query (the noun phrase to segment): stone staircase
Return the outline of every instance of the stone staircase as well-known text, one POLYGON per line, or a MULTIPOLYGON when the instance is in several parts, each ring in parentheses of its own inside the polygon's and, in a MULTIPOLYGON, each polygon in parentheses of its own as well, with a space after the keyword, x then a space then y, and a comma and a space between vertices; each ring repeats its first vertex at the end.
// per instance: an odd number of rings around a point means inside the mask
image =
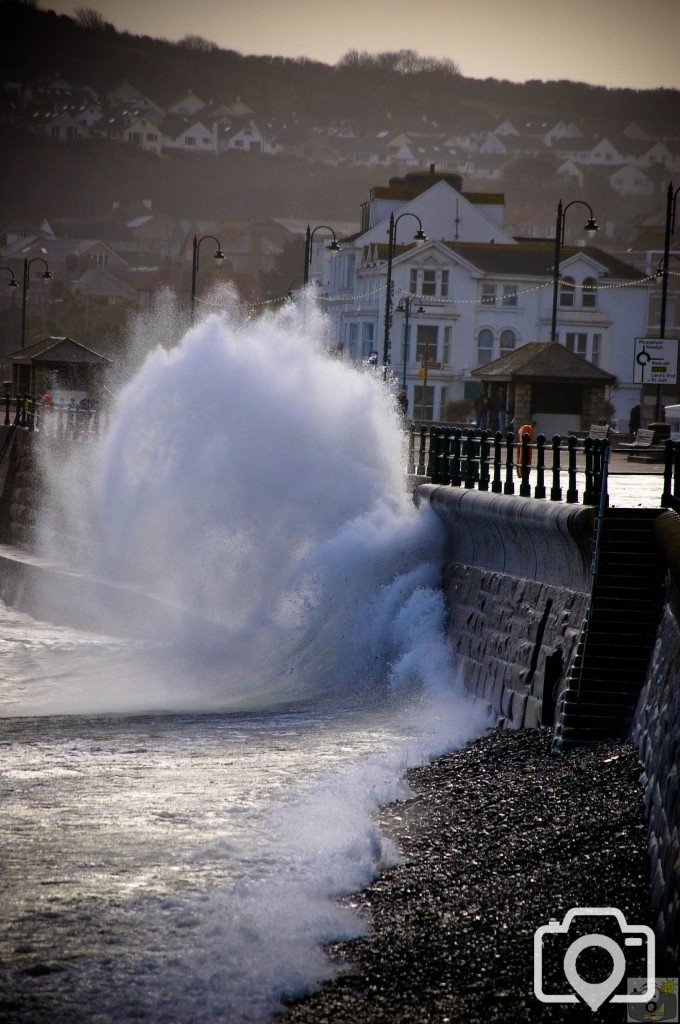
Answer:
POLYGON ((590 610, 567 681, 558 701, 554 745, 555 749, 563 749, 614 737, 624 737, 628 735, 653 648, 662 610, 665 567, 653 535, 652 526, 661 509, 618 508, 606 510, 603 524, 599 568, 593 587, 590 610))

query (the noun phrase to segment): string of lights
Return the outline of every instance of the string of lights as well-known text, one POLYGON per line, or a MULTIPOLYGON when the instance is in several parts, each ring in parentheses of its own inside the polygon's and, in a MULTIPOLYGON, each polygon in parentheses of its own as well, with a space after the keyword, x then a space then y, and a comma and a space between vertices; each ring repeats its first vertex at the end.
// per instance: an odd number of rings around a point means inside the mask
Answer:
MULTIPOLYGON (((340 306, 353 307, 343 310, 348 314, 361 313, 363 305, 371 305, 386 288, 384 283, 358 295, 346 296, 335 296, 317 295, 315 301, 328 306, 340 306)), ((479 298, 466 299, 450 297, 439 297, 417 293, 404 289, 395 289, 397 296, 420 301, 427 306, 447 306, 473 305, 481 309, 490 309, 495 307, 495 303, 486 302, 479 298)), ((657 280, 656 274, 652 274, 643 278, 606 284, 599 283, 594 287, 577 284, 561 278, 560 285, 568 284, 570 292, 589 290, 593 292, 615 290, 634 287, 657 280)), ((251 310, 268 307, 278 307, 288 298, 284 296, 277 298, 259 300, 255 302, 243 302, 251 310)), ((552 287, 552 281, 546 281, 534 286, 518 290, 512 294, 517 298, 552 287)), ((219 305, 197 297, 197 303, 208 309, 222 309, 219 305)), ((668 269, 668 277, 680 278, 680 271, 672 271, 668 269)), ((513 306, 503 305, 502 298, 497 309, 511 310, 513 306)))
MULTIPOLYGON (((472 305, 482 308, 493 308, 496 304, 477 298, 467 298, 439 297, 412 292, 404 289, 396 289, 397 295, 421 301, 427 306, 466 305, 472 305)), ((318 301, 327 305, 338 304, 353 304, 359 311, 362 304, 370 304, 379 293, 386 289, 384 284, 358 296, 319 296, 318 301)), ((592 291, 618 290, 624 288, 635 287, 655 280, 655 274, 631 281, 619 282, 608 284, 598 284, 592 291)), ((553 287, 550 280, 528 288, 520 289, 513 293, 513 299, 553 287)), ((569 283, 569 292, 592 290, 587 286, 573 285, 569 282, 560 283, 569 283)), ((513 309, 513 306, 502 306, 502 300, 497 308, 513 309)), ((677 272, 674 276, 680 276, 677 272)))

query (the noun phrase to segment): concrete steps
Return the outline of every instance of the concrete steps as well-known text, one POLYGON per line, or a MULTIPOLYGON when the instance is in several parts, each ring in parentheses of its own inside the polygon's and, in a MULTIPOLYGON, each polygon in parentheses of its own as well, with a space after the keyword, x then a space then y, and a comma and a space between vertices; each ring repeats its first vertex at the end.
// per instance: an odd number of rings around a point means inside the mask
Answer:
POLYGON ((646 675, 662 610, 664 565, 652 534, 653 522, 661 509, 607 509, 603 523, 599 567, 593 587, 589 621, 584 622, 584 629, 566 685, 559 698, 555 734, 555 748, 563 749, 608 738, 627 736, 646 675))

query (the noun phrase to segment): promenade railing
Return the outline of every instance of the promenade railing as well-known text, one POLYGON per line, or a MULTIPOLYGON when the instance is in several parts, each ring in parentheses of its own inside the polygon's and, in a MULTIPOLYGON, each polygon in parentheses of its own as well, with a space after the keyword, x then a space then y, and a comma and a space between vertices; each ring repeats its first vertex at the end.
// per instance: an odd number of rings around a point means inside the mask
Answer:
POLYGON ((669 508, 680 514, 680 441, 667 439, 665 443, 664 464, 664 479, 661 503, 662 507, 669 508))
POLYGON ((540 433, 533 442, 526 434, 517 440, 513 432, 492 432, 475 428, 418 425, 412 424, 409 429, 407 470, 410 474, 429 477, 432 483, 507 495, 516 495, 576 504, 599 505, 604 487, 604 499, 607 504, 605 459, 610 447, 609 441, 587 437, 582 443, 574 436, 563 437, 556 435, 549 439, 540 433), (579 481, 584 485, 579 492, 579 481))
POLYGON ((97 435, 105 430, 107 415, 98 405, 82 406, 74 402, 56 401, 45 403, 41 397, 24 393, 13 396, 8 392, 4 394, 4 426, 13 425, 50 436, 74 439, 91 435, 97 435))

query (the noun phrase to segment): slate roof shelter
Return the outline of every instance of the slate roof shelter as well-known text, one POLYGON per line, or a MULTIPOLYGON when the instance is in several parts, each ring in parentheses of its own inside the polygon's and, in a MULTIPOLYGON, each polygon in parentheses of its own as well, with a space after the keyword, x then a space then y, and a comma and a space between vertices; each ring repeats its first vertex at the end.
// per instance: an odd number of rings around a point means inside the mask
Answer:
POLYGON ((506 410, 514 414, 514 427, 535 420, 537 431, 550 436, 555 433, 566 433, 570 431, 587 431, 591 425, 606 420, 607 388, 615 383, 615 377, 555 342, 532 342, 524 345, 498 359, 478 367, 472 371, 472 376, 480 380, 489 394, 492 411, 505 396, 506 410))
POLYGON ((100 395, 106 372, 112 364, 110 360, 69 337, 50 336, 41 341, 10 353, 5 358, 5 381, 11 381, 14 393, 44 394, 57 391, 88 394, 91 398, 100 395))

